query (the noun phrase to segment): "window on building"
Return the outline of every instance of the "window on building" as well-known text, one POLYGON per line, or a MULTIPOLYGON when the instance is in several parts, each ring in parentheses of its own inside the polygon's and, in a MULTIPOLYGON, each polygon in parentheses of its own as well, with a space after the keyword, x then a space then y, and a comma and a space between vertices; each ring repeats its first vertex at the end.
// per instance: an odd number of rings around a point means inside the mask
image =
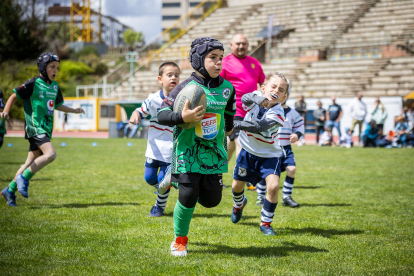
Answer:
POLYGON ((200 2, 191 2, 190 5, 190 7, 194 7, 198 5, 200 2))
POLYGON ((85 112, 85 114, 81 113, 80 116, 80 118, 85 118, 89 119, 93 118, 93 108, 92 104, 81 104, 80 106, 85 112))
POLYGON ((175 2, 171 3, 163 3, 162 7, 165 8, 178 8, 182 5, 181 4, 180 2, 175 2))
POLYGON ((100 109, 101 111, 100 117, 103 118, 114 118, 115 116, 115 106, 102 105, 100 109))
POLYGON ((181 17, 179 15, 175 16, 177 15, 171 15, 167 16, 162 16, 162 20, 177 20, 181 17))

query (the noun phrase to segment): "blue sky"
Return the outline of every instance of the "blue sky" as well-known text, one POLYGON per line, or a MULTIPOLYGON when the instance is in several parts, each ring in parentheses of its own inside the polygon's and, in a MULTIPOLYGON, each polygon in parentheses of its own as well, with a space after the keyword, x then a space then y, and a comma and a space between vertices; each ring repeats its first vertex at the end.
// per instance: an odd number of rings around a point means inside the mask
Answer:
MULTIPOLYGON (((144 35, 147 43, 151 42, 161 31, 161 12, 162 0, 102 0, 102 14, 114 17, 124 24, 132 28, 136 31, 141 31, 144 35)), ((70 6, 71 0, 49 0, 47 5, 52 5, 59 2, 62 6, 70 6)), ((91 1, 91 6, 95 3, 99 3, 98 0, 91 1)))

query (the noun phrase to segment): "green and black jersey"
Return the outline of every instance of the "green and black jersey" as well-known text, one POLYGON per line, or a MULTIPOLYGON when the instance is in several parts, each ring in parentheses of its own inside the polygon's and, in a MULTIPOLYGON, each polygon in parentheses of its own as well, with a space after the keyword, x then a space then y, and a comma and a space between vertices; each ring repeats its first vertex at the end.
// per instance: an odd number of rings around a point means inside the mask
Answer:
POLYGON ((162 104, 159 113, 166 110, 173 111, 174 101, 180 91, 188 85, 194 84, 198 85, 204 89, 207 99, 207 107, 206 112, 203 118, 194 128, 188 129, 183 129, 177 125, 174 127, 173 138, 174 139, 172 157, 172 174, 190 173, 211 174, 220 174, 228 171, 227 143, 225 123, 225 114, 232 116, 236 113, 235 92, 231 83, 221 77, 214 79, 210 83, 206 83, 202 78, 193 73, 191 77, 178 85, 174 90, 170 92, 162 104), (209 85, 216 81, 216 85, 209 85))
POLYGON ((6 134, 6 119, 0 118, 0 134, 6 134))
POLYGON ((43 77, 37 76, 31 79, 30 79, 20 86, 14 89, 14 92, 19 100, 22 99, 24 108, 25 118, 25 126, 26 138, 30 138, 42 134, 46 134, 52 139, 53 123, 54 109, 60 106, 64 103, 63 97, 57 82, 52 81, 50 86, 43 77))

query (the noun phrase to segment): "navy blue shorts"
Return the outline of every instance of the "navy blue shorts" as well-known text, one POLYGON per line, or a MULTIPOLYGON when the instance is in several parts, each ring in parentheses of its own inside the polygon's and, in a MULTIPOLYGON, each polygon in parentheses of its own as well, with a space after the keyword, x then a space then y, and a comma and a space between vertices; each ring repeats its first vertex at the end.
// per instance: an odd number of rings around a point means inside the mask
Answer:
POLYGON ((284 172, 288 166, 296 166, 295 162, 295 158, 293 153, 291 145, 287 145, 289 146, 283 146, 284 152, 281 158, 281 171, 284 172), (286 156, 285 154, 286 152, 286 156))
POLYGON ((281 158, 276 157, 272 158, 266 158, 260 157, 253 155, 242 149, 237 159, 235 168, 233 174, 233 178, 236 180, 253 183, 253 185, 259 182, 264 179, 270 174, 274 174, 280 176, 281 172, 281 158))
POLYGON ((155 159, 149 158, 147 156, 145 163, 145 167, 154 168, 158 168, 162 166, 168 166, 171 164, 169 163, 160 161, 155 159))

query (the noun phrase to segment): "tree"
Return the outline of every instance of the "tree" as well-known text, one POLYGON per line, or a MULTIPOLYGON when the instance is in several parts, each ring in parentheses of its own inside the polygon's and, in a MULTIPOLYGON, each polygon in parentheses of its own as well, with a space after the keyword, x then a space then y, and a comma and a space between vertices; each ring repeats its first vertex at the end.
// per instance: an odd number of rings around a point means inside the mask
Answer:
POLYGON ((23 60, 37 58, 41 52, 46 48, 43 40, 44 30, 40 28, 40 24, 35 24, 32 22, 36 19, 24 19, 24 13, 21 6, 13 0, 2 0, 2 4, 0 4, 0 62, 8 60, 23 60))
POLYGON ((131 29, 127 29, 123 34, 123 38, 125 43, 131 47, 133 47, 138 43, 144 43, 145 40, 143 35, 141 32, 137 32, 131 29))

